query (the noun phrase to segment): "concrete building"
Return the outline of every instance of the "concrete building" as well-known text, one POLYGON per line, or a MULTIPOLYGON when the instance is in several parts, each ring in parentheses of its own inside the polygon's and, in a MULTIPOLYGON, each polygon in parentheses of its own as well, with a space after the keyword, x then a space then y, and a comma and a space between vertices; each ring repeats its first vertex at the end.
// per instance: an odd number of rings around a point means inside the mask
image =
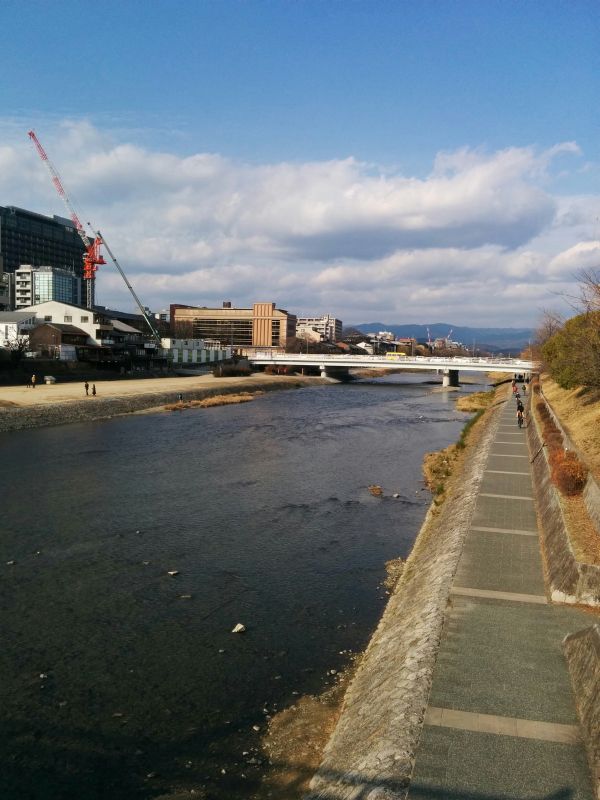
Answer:
POLYGON ((2 268, 2 260, 0 256, 0 311, 9 311, 11 308, 11 276, 9 273, 5 273, 2 268))
POLYGON ((35 314, 26 312, 0 312, 0 347, 11 349, 17 346, 28 334, 31 329, 36 323, 36 319, 35 314))
MULTIPOLYGON (((48 324, 63 326, 72 326, 86 335, 85 350, 75 350, 77 360, 90 360, 118 365, 122 365, 125 369, 158 367, 166 366, 168 355, 150 335, 146 335, 136 328, 119 319, 113 318, 107 314, 73 305, 56 301, 50 301, 29 307, 26 311, 34 315, 37 325, 48 324)), ((58 335, 63 333, 74 334, 60 327, 53 330, 49 329, 47 334, 57 336, 55 344, 59 344, 58 335)), ((44 335, 41 345, 49 344, 44 335)), ((58 351, 57 357, 62 357, 58 351)))
POLYGON ((29 349, 45 358, 57 358, 64 361, 90 360, 97 361, 96 355, 99 348, 88 343, 89 338, 86 332, 70 324, 52 323, 44 323, 35 327, 29 334, 29 349))
POLYGON ((173 367, 194 367, 226 360, 232 357, 232 347, 226 347, 215 341, 171 338, 162 338, 161 345, 170 352, 173 367))
POLYGON ((313 337, 306 334, 310 331, 318 333, 321 341, 325 341, 333 343, 340 340, 342 336, 342 321, 328 314, 318 317, 297 317, 296 336, 300 338, 304 338, 312 341, 313 337))
POLYGON ((0 207, 0 256, 3 262, 3 270, 11 275, 23 264, 38 266, 48 265, 68 270, 81 278, 83 273, 83 257, 85 248, 72 221, 58 216, 50 217, 13 206, 0 207))
POLYGON ((81 279, 73 271, 47 265, 36 267, 29 265, 20 265, 14 273, 13 300, 13 305, 16 310, 52 300, 77 305, 81 304, 81 279))
POLYGON ((224 303, 223 308, 214 308, 187 306, 175 304, 171 305, 170 314, 173 335, 177 338, 204 340, 215 340, 239 353, 244 353, 253 348, 274 347, 284 349, 290 339, 294 339, 296 332, 296 316, 282 309, 277 309, 274 303, 262 302, 254 304, 252 308, 233 308, 230 303, 224 303))

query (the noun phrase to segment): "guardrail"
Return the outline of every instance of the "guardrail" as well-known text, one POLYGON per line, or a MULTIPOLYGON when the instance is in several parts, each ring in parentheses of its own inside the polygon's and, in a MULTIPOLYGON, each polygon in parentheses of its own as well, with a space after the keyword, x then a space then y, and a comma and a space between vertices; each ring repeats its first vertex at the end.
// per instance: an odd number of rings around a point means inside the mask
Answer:
POLYGON ((303 362, 317 365, 324 364, 360 363, 365 364, 395 366, 426 365, 440 369, 447 368, 454 369, 470 366, 481 366, 490 369, 494 367, 509 367, 516 372, 529 372, 538 370, 537 363, 529 360, 506 358, 486 358, 482 357, 472 358, 465 357, 405 356, 398 354, 389 354, 385 356, 378 356, 350 354, 346 355, 293 353, 284 354, 267 351, 258 351, 252 356, 248 358, 250 362, 259 363, 263 362, 284 363, 303 362))

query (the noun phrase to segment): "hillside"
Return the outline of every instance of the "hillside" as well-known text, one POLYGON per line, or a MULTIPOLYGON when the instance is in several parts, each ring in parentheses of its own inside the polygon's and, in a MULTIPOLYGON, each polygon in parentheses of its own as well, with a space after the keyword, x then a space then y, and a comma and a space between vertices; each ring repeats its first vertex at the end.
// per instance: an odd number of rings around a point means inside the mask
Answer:
POLYGON ((534 338, 534 330, 530 328, 483 328, 463 326, 455 326, 450 323, 434 323, 429 325, 407 324, 392 324, 380 322, 369 322, 350 326, 366 333, 376 333, 383 330, 390 331, 400 337, 412 337, 422 341, 426 341, 428 327, 432 338, 446 337, 452 329, 452 339, 461 342, 468 347, 474 346, 492 351, 519 351, 528 345, 529 341, 534 338))

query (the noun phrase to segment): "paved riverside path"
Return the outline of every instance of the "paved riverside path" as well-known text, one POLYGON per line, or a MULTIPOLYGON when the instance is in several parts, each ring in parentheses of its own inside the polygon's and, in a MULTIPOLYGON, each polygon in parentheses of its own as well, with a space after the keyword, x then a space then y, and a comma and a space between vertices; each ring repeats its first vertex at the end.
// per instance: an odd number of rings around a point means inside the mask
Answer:
POLYGON ((516 403, 510 398, 503 410, 455 578, 414 770, 408 800, 576 800, 593 799, 584 747, 579 737, 578 722, 568 672, 561 648, 563 635, 590 625, 595 619, 581 610, 550 605, 545 594, 526 434, 516 426, 516 403))

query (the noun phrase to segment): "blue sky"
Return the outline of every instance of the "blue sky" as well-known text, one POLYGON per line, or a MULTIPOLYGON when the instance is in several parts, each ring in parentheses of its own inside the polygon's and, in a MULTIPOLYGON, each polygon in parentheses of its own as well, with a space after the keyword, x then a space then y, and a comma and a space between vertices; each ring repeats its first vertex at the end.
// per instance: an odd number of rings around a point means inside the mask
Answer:
MULTIPOLYGON (((382 316, 388 321, 431 321, 445 309, 439 293, 413 303, 372 293, 350 297, 343 280, 332 281, 332 268, 354 280, 361 273, 407 284, 407 273, 421 269, 415 250, 428 265, 437 252, 438 283, 463 252, 469 264, 480 252, 482 269, 506 288, 521 274, 506 258, 534 252, 554 267, 535 262, 537 294, 526 289, 528 322, 573 280, 557 270, 555 259, 578 245, 587 267, 597 234, 599 164, 600 10, 599 2, 351 2, 175 2, 19 2, 0 0, 0 44, 4 78, 0 84, 0 144, 33 170, 21 131, 34 126, 69 185, 129 258, 133 274, 152 275, 148 285, 151 303, 214 301, 225 291, 239 304, 252 301, 251 290, 300 312, 332 310, 354 322, 382 316), (161 155, 175 160, 163 168, 185 173, 190 158, 212 156, 211 181, 171 187, 157 207, 172 210, 173 230, 163 239, 163 288, 156 279, 161 258, 155 251, 139 261, 126 239, 125 212, 138 236, 157 234, 139 220, 140 201, 126 202, 115 158, 129 182, 136 180, 132 164, 138 164, 140 185, 160 196, 161 187, 148 178, 160 169, 161 155), (448 187, 432 180, 440 154, 454 154, 451 170, 471 181, 453 181, 457 196, 444 196, 448 187), (300 222, 274 235, 271 210, 276 192, 300 222), (397 203, 398 218, 408 215, 424 236, 398 237, 393 206, 383 208, 382 194, 397 203), (524 211, 502 221, 502 234, 494 229, 494 192, 524 211), (194 199, 203 189, 213 193, 221 209, 237 204, 238 217, 212 214, 194 199), (453 221, 446 241, 433 220, 423 223, 424 203, 434 195, 432 209, 453 221), (113 183, 97 171, 95 187, 80 178, 95 156, 109 164, 113 183), (488 199, 487 222, 467 210, 460 221, 454 212, 470 193, 481 209, 488 199), (348 219, 332 223, 332 211, 317 229, 310 225, 319 208, 346 207, 348 219), (172 254, 185 217, 188 254, 172 254), (331 165, 332 197, 324 197, 327 177, 309 167, 331 165), (177 298, 164 293, 169 274, 177 275, 177 298), (227 268, 248 278, 228 285, 221 272, 227 268), (527 154, 517 168, 504 152, 527 154), (512 190, 496 171, 513 174, 512 190), (247 211, 258 213, 253 237, 247 211), (349 159, 358 166, 338 180, 349 159), (412 201, 420 208, 418 221, 406 204, 412 201), (488 164, 472 173, 473 157, 488 164), (348 195, 359 196, 358 207, 347 204, 348 195), (377 206, 373 219, 365 209, 377 206)), ((19 186, 0 172, 0 205, 19 204, 47 213, 64 213, 33 172, 29 187, 19 186)), ((449 297, 445 318, 472 314, 489 292, 475 292, 472 266, 464 289, 474 303, 449 297)), ((126 302, 107 275, 107 299, 126 302)), ((562 258, 576 269, 578 258, 562 258)), ((434 265, 424 272, 433 281, 434 265)))

